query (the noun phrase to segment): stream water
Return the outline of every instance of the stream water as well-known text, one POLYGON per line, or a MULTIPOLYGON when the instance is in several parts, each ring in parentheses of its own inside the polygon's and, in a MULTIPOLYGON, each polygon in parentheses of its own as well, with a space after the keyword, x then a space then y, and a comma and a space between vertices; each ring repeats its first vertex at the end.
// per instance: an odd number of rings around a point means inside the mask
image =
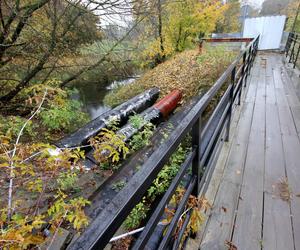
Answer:
POLYGON ((82 102, 84 111, 88 113, 91 119, 94 119, 105 112, 111 109, 111 107, 106 106, 103 101, 105 96, 111 91, 116 88, 122 85, 126 85, 131 83, 139 77, 137 76, 117 81, 110 82, 106 83, 78 83, 73 86, 79 91, 71 97, 82 102))

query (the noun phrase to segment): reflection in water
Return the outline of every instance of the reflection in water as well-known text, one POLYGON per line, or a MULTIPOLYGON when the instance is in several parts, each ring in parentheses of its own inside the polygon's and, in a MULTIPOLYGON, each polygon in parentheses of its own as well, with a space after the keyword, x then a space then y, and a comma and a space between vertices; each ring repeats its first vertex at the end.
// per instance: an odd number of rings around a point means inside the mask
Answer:
POLYGON ((137 77, 131 77, 133 78, 128 78, 124 80, 119 81, 115 81, 111 83, 77 83, 77 84, 73 86, 80 92, 77 94, 75 94, 71 97, 82 102, 84 110, 90 115, 91 119, 94 119, 105 112, 110 110, 111 108, 105 105, 104 105, 103 101, 106 94, 110 91, 122 85, 124 85, 132 83, 137 77))

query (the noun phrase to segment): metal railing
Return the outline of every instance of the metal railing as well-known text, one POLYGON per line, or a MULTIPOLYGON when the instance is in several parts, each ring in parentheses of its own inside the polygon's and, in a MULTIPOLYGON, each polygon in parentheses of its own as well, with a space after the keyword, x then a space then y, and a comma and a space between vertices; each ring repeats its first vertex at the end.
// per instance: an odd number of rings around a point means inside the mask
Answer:
MULTIPOLYGON (((144 249, 147 243, 154 231, 163 214, 165 206, 168 204, 177 187, 186 175, 188 169, 192 166, 192 173, 188 182, 185 193, 177 208, 175 213, 157 249, 164 249, 169 246, 178 222, 191 194, 197 196, 209 182, 212 172, 214 164, 210 164, 215 154, 218 143, 224 133, 227 141, 229 137, 230 124, 233 110, 233 105, 240 104, 241 94, 243 87, 245 86, 257 52, 259 37, 257 37, 246 47, 215 83, 191 109, 182 120, 179 126, 176 127, 167 139, 149 158, 141 169, 131 178, 127 184, 115 197, 110 203, 92 222, 79 238, 70 245, 67 249, 103 249, 114 235, 136 204, 140 202, 145 193, 171 156, 176 150, 184 138, 190 133, 192 136, 192 150, 188 155, 176 176, 154 210, 145 227, 135 243, 132 249, 144 249), (206 121, 205 125, 202 125, 205 110, 211 102, 217 98, 221 90, 223 93, 215 108, 206 121)), ((183 236, 191 214, 191 210, 186 214, 185 219, 176 239, 172 241, 174 250, 178 246, 183 236)))
POLYGON ((285 49, 286 56, 288 60, 289 63, 292 63, 294 68, 295 68, 298 62, 300 50, 300 34, 296 33, 289 33, 289 34, 285 49))

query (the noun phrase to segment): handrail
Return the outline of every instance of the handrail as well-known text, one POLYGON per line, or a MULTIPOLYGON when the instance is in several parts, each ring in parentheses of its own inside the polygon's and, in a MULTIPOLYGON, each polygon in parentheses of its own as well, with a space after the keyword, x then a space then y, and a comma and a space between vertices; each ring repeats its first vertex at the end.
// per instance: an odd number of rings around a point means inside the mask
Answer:
POLYGON ((293 64, 293 68, 296 68, 296 65, 299 57, 300 51, 300 34, 298 33, 290 32, 288 36, 288 38, 285 49, 286 57, 289 58, 288 62, 293 64), (298 49, 297 47, 298 45, 298 49))
MULTIPOLYGON (((140 202, 143 196, 163 167, 188 133, 192 133, 192 146, 193 150, 187 157, 176 177, 173 180, 169 188, 161 199, 158 205, 149 220, 140 236, 133 247, 133 249, 143 249, 148 241, 163 213, 163 209, 169 201, 190 165, 192 165, 192 173, 188 187, 183 198, 178 206, 177 211, 171 222, 162 242, 159 249, 163 249, 169 244, 173 231, 177 224, 181 211, 185 206, 188 197, 192 194, 198 196, 205 183, 209 182, 209 174, 210 170, 207 163, 212 159, 217 147, 217 143, 226 124, 226 138, 228 141, 229 135, 230 125, 233 108, 237 98, 239 104, 243 86, 245 86, 258 48, 259 36, 246 47, 220 77, 215 83, 192 108, 170 135, 164 143, 160 145, 144 164, 142 168, 131 178, 127 184, 114 198, 107 206, 92 222, 79 238, 67 248, 71 250, 84 249, 103 249, 129 214, 136 204, 140 202), (204 130, 202 125, 203 115, 206 108, 222 87, 227 87, 223 96, 210 116, 204 130), (237 68, 242 58, 242 63, 238 70, 237 68), (226 85, 228 78, 230 83, 226 85), (240 72, 239 76, 235 72, 240 72)), ((182 239, 176 239, 177 244, 182 239)), ((183 237, 183 232, 179 234, 183 237)))

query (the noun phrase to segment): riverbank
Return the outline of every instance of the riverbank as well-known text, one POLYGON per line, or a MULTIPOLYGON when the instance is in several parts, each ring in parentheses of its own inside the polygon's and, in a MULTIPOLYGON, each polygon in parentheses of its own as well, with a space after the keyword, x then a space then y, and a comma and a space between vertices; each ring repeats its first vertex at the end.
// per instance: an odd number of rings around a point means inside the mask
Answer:
POLYGON ((159 87, 161 92, 161 96, 163 96, 174 89, 180 89, 183 93, 183 102, 185 102, 211 86, 214 82, 233 60, 236 55, 236 52, 227 50, 222 47, 211 47, 207 46, 200 55, 197 49, 190 50, 179 53, 165 62, 159 65, 153 69, 149 70, 133 83, 121 86, 107 94, 104 99, 104 104, 113 107, 152 87, 159 87))

